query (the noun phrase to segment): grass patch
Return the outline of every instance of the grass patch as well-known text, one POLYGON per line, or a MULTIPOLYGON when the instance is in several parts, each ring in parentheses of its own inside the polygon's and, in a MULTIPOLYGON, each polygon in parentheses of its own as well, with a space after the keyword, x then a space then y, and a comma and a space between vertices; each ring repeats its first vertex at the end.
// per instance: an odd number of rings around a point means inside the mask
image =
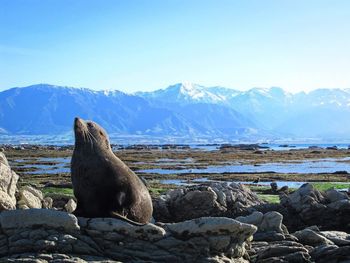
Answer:
POLYGON ((350 183, 337 183, 327 182, 323 182, 321 183, 312 183, 313 186, 317 189, 321 191, 324 191, 332 188, 337 189, 346 189, 350 187, 350 183))
POLYGON ((258 197, 263 200, 269 203, 278 204, 280 203, 279 197, 278 195, 262 194, 258 194, 258 197))
POLYGON ((47 195, 51 195, 53 194, 58 195, 62 195, 72 197, 74 197, 73 190, 74 189, 68 188, 64 188, 48 187, 44 187, 46 188, 42 188, 41 190, 45 196, 47 195))
POLYGON ((163 188, 151 187, 149 190, 149 191, 151 195, 151 196, 156 197, 157 197, 161 195, 167 191, 169 189, 163 188))
POLYGON ((259 192, 260 191, 264 191, 271 190, 271 187, 269 186, 263 186, 249 185, 248 187, 253 191, 259 192))

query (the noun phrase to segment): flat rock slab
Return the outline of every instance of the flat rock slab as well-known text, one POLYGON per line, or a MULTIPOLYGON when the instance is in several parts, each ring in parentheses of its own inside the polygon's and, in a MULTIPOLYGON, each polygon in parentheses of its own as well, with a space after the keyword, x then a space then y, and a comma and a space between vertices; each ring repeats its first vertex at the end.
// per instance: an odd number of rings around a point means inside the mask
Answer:
POLYGON ((42 227, 43 226, 50 228, 59 228, 69 232, 72 231, 80 230, 77 218, 73 215, 63 212, 53 210, 39 209, 27 209, 25 210, 15 210, 3 211, 0 215, 0 222, 1 226, 4 231, 13 229, 24 228, 32 228, 38 226, 42 227))
POLYGON ((194 219, 178 223, 166 224, 166 226, 172 234, 177 235, 184 235, 191 236, 212 234, 221 234, 225 233, 230 234, 239 234, 242 239, 245 239, 252 235, 256 232, 257 228, 253 225, 242 223, 236 220, 230 218, 222 217, 201 217, 203 218, 194 219))
POLYGON ((111 218, 95 218, 87 221, 87 229, 94 230, 100 232, 107 232, 111 233, 115 232, 117 233, 126 234, 130 237, 137 239, 143 239, 155 241, 163 238, 166 234, 165 230, 162 228, 150 223, 140 226, 132 224, 122 220, 111 218))

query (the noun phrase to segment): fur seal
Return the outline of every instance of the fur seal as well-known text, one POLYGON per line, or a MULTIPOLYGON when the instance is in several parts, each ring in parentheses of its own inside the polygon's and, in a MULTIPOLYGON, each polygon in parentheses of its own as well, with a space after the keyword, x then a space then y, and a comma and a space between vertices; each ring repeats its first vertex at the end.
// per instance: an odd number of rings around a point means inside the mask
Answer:
POLYGON ((148 189, 138 176, 123 162, 112 152, 108 136, 104 129, 94 122, 90 121, 85 121, 79 118, 75 118, 74 122, 75 144, 71 162, 71 176, 74 193, 77 200, 77 209, 73 212, 76 216, 89 217, 112 217, 125 219, 126 221, 137 224, 144 224, 149 222, 152 216, 153 209, 152 202, 148 189))

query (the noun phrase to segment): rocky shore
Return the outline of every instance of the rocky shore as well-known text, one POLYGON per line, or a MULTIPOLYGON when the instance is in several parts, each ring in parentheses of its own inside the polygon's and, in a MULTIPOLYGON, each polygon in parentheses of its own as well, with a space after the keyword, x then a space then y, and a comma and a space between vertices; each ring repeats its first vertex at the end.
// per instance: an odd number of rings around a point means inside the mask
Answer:
POLYGON ((350 200, 348 194, 334 190, 319 191, 310 184, 305 184, 293 193, 280 192, 280 204, 270 204, 261 200, 248 188, 240 184, 230 183, 216 183, 209 185, 189 186, 169 191, 154 200, 154 223, 138 226, 120 220, 108 218, 77 218, 68 212, 74 211, 74 199, 59 207, 55 207, 54 200, 47 199, 35 188, 28 186, 17 189, 18 176, 11 169, 4 154, 0 152, 0 262, 188 262, 350 262, 350 200))

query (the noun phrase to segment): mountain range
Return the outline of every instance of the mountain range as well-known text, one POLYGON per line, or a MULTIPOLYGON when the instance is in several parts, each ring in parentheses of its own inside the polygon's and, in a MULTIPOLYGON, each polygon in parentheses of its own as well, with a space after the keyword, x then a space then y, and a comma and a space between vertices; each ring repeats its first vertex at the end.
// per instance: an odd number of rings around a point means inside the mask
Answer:
POLYGON ((18 88, 13 88, 0 92, 0 133, 7 134, 60 134, 72 131, 73 120, 76 115, 86 119, 91 119, 102 125, 110 133, 125 135, 130 135, 208 137, 222 137, 238 139, 246 138, 280 138, 287 137, 304 138, 339 139, 350 138, 350 89, 318 89, 308 93, 302 92, 294 94, 285 91, 279 87, 265 88, 254 88, 247 91, 241 91, 218 86, 214 87, 205 87, 200 85, 188 83, 178 83, 167 88, 149 92, 137 92, 133 94, 127 94, 120 91, 98 91, 81 88, 62 87, 45 84, 41 84, 18 88))

